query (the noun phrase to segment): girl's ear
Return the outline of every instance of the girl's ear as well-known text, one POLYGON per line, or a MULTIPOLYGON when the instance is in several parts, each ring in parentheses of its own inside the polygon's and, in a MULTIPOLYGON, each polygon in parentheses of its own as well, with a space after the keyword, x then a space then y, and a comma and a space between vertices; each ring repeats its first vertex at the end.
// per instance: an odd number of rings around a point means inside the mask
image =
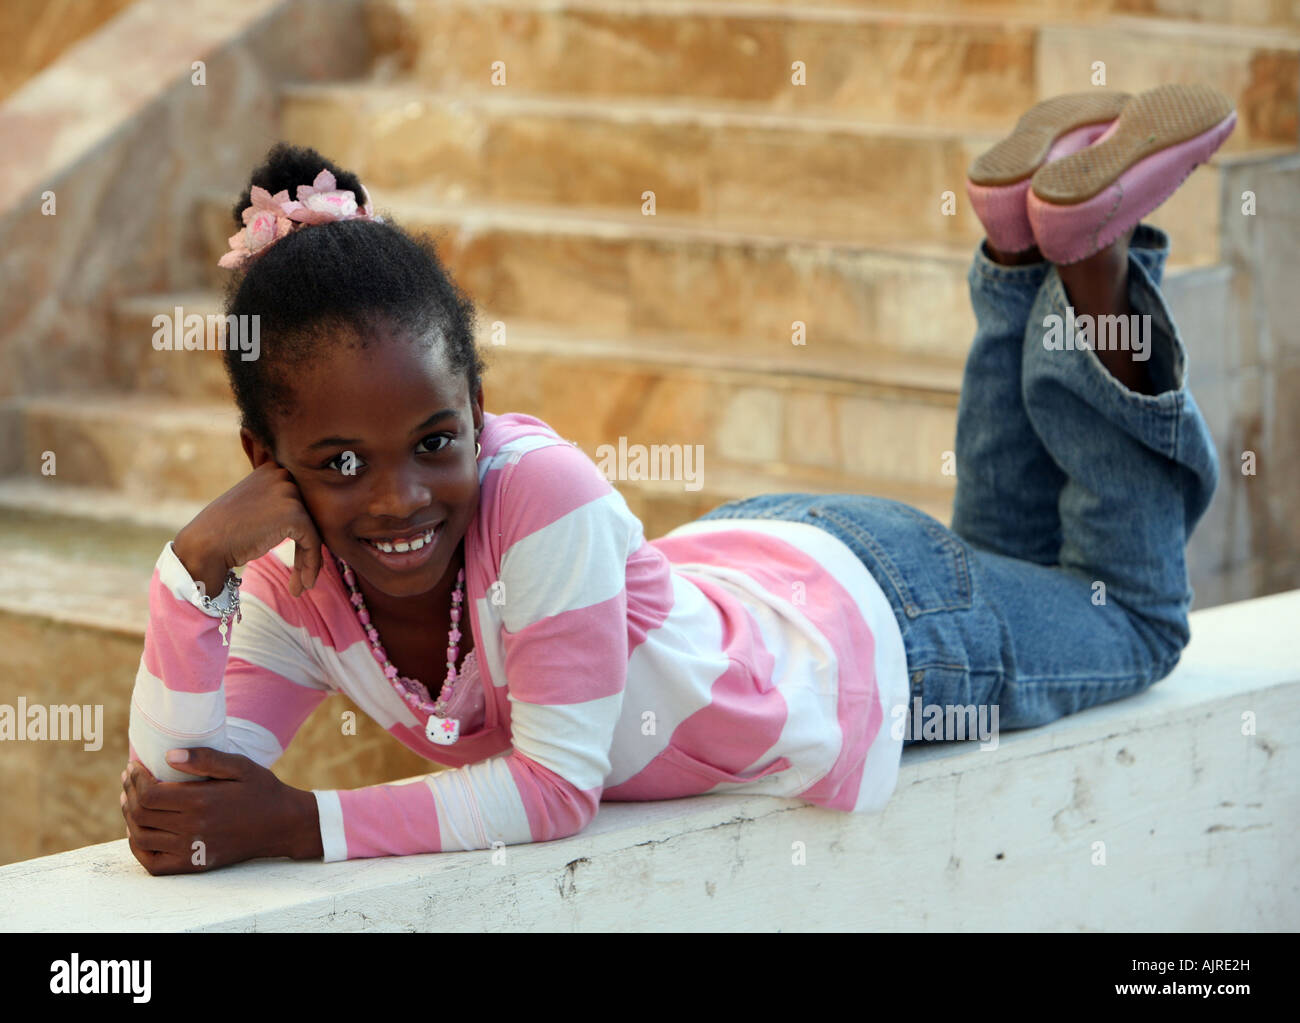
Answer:
POLYGON ((256 469, 268 461, 275 462, 274 453, 245 428, 240 427, 240 441, 252 469, 256 469))

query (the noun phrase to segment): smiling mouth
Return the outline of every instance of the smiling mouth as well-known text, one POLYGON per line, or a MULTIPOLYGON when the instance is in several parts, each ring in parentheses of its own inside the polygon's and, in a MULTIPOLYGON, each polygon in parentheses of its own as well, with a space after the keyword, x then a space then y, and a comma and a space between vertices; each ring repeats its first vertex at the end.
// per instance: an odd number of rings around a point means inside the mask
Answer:
POLYGON ((431 545, 441 531, 441 524, 421 533, 401 538, 371 539, 359 537, 360 542, 373 549, 387 554, 416 552, 428 545, 431 545))

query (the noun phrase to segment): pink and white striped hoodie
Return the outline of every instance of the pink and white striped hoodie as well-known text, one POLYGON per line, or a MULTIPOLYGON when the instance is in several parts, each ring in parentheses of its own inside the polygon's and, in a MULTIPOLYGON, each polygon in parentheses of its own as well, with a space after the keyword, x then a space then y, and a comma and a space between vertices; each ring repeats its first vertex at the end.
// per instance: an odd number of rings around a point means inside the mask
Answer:
POLYGON ((329 552, 317 584, 298 599, 289 594, 292 540, 244 567, 241 586, 242 622, 232 622, 228 648, 169 541, 152 574, 149 625, 129 716, 131 755, 162 781, 196 780, 165 764, 167 749, 201 746, 242 754, 269 768, 311 712, 331 693, 343 693, 411 750, 452 770, 351 790, 316 790, 325 860, 474 849, 559 839, 581 832, 604 801, 660 800, 707 793, 753 793, 793 798, 845 812, 883 809, 896 784, 902 741, 889 726, 890 708, 907 705, 908 679, 901 633, 880 586, 845 544, 816 526, 762 518, 691 522, 653 542, 591 458, 532 415, 483 413, 479 512, 465 538, 466 601, 485 698, 484 721, 450 747, 427 740, 424 721, 397 694, 375 660, 329 552))

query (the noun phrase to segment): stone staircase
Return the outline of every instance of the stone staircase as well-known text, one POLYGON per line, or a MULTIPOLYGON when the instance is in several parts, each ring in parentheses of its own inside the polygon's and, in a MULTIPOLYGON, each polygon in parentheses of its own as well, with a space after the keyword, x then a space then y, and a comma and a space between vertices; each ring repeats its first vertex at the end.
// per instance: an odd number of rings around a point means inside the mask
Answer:
MULTIPOLYGON (((361 176, 377 206, 408 228, 436 233, 446 267, 478 304, 488 411, 536 414, 594 457, 599 444, 702 444, 705 485, 692 492, 679 482, 614 481, 653 538, 725 500, 770 491, 853 491, 898 497, 948 522, 954 479, 941 471, 953 437, 963 358, 975 328, 964 277, 981 232, 963 193, 964 168, 1039 97, 1088 88, 1095 61, 1105 61, 1108 87, 1135 92, 1166 81, 1206 81, 1234 97, 1241 121, 1230 142, 1150 219, 1174 237, 1167 289, 1192 348, 1219 344, 1208 310, 1224 310, 1243 289, 1223 221, 1239 177, 1262 167, 1297 188, 1300 4, 1261 1, 1196 5, 1190 0, 931 2, 918 14, 881 2, 743 3, 738 0, 374 1, 364 5, 374 67, 365 81, 289 85, 277 96, 283 138, 312 146, 361 176), (493 61, 504 61, 506 85, 490 84, 493 61), (807 85, 791 85, 793 62, 805 63, 807 85), (944 192, 955 194, 956 214, 944 215, 944 192)), ((114 301, 101 361, 18 402, 0 428, 13 442, 0 497, 0 669, 56 702, 96 702, 125 692, 138 664, 147 612, 144 582, 163 543, 197 511, 247 473, 219 352, 154 352, 152 316, 218 311, 231 203, 241 180, 193 209, 204 244, 187 290, 127 294, 114 301), (57 453, 57 476, 40 474, 44 452, 57 453)), ((11 814, 33 820, 0 842, 0 863, 116 837, 122 825, 100 763, 52 749, 38 758, 0 748, 11 814), (55 770, 88 797, 82 810, 40 826, 43 776, 55 770)), ((328 701, 306 725, 276 772, 299 787, 354 787, 429 769, 358 713, 362 734, 340 743, 336 701, 328 701)), ((106 705, 106 745, 126 746, 127 708, 123 699, 106 705)), ((1210 581, 1231 568, 1228 555, 1209 546, 1194 565, 1210 581)), ((1227 518, 1201 527, 1207 545, 1227 518)))

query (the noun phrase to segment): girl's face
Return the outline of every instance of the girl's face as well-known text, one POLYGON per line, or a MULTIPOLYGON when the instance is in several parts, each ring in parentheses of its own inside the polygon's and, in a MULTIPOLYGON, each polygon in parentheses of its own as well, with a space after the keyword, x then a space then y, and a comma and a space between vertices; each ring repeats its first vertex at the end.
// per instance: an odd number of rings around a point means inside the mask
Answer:
MULTIPOLYGON (((403 598, 450 593, 459 564, 454 556, 477 512, 479 489, 475 441, 483 423, 482 389, 469 396, 465 376, 449 371, 440 346, 419 345, 385 332, 366 351, 346 345, 326 345, 326 356, 293 378, 294 415, 273 421, 277 451, 266 454, 291 473, 326 547, 352 567, 368 601, 379 595, 403 598), (365 540, 404 537, 437 526, 433 542, 417 552, 387 557, 365 540)), ((243 443, 255 468, 264 449, 247 435, 243 443)))

